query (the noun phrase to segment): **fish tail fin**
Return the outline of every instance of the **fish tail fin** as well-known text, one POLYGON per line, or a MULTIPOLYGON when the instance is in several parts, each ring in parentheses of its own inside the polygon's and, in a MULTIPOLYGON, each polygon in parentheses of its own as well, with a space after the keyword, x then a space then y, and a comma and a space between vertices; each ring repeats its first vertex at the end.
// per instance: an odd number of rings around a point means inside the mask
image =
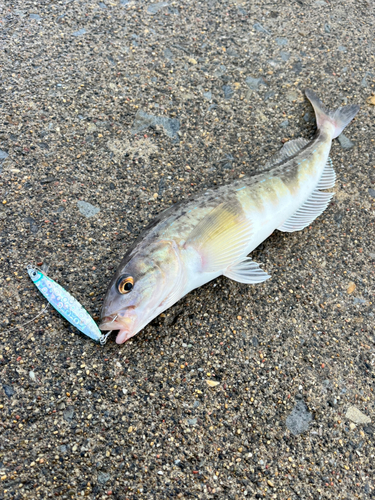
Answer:
POLYGON ((334 111, 329 110, 318 97, 315 92, 310 89, 306 89, 305 94, 313 106, 315 112, 318 130, 321 130, 327 127, 327 125, 332 125, 329 127, 333 139, 339 136, 347 125, 348 125, 360 109, 358 105, 352 105, 341 107, 334 111))

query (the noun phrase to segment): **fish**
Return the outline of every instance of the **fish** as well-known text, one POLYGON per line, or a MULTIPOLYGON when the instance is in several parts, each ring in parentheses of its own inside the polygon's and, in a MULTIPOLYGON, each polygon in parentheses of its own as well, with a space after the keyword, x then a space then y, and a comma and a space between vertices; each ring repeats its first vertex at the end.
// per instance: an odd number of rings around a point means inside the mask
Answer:
POLYGON ((169 208, 157 216, 128 250, 110 282, 102 304, 100 330, 118 330, 116 342, 121 345, 142 330, 148 323, 191 291, 222 275, 237 282, 248 284, 262 283, 271 277, 248 255, 276 230, 287 232, 301 231, 312 223, 327 208, 334 193, 324 191, 335 186, 336 175, 329 155, 333 138, 337 138, 359 111, 359 106, 354 104, 342 107, 332 111, 325 107, 314 91, 307 89, 305 93, 315 111, 317 130, 312 141, 300 138, 286 142, 278 153, 267 162, 259 173, 236 180, 230 184, 207 190, 169 208))
POLYGON ((76 328, 85 335, 102 345, 105 344, 110 332, 105 335, 98 327, 94 320, 90 315, 76 299, 60 285, 45 274, 41 270, 37 269, 31 265, 27 265, 27 269, 29 276, 35 285, 42 294, 55 309, 76 328))

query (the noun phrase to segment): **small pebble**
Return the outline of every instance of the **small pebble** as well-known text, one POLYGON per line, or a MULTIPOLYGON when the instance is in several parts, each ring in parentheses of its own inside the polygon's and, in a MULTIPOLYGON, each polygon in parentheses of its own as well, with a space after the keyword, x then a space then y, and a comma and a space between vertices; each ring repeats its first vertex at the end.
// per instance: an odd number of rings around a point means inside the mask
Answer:
POLYGON ((295 435, 299 435, 308 430, 312 417, 311 413, 308 410, 306 405, 304 401, 299 399, 297 400, 292 412, 286 419, 286 424, 289 430, 295 435))
POLYGON ((350 282, 347 288, 347 292, 348 294, 352 294, 355 290, 356 288, 356 284, 354 282, 350 282))
POLYGON ((250 90, 258 90, 261 85, 266 85, 265 81, 264 81, 263 77, 254 78, 256 77, 247 76, 245 81, 250 90))
POLYGON ((353 406, 350 406, 347 410, 346 415, 345 413, 346 418, 347 418, 356 424, 364 424, 371 423, 371 419, 357 408, 353 406))
POLYGON ((79 200, 77 203, 78 208, 81 214, 88 218, 92 217, 94 216, 100 212, 100 208, 96 207, 91 204, 87 202, 79 200))
POLYGON ((86 30, 85 28, 81 28, 80 30, 73 32, 73 36, 77 36, 76 37, 86 34, 86 30))
POLYGON ((160 10, 169 5, 168 2, 160 2, 149 5, 147 8, 147 13, 152 15, 157 14, 160 10))
POLYGON ((347 138, 343 133, 338 136, 338 140, 340 144, 343 149, 351 149, 355 144, 348 138, 347 138))
POLYGON ((257 31, 262 32, 260 33, 265 33, 269 35, 271 35, 270 31, 265 28, 259 23, 255 23, 253 26, 253 28, 257 31))

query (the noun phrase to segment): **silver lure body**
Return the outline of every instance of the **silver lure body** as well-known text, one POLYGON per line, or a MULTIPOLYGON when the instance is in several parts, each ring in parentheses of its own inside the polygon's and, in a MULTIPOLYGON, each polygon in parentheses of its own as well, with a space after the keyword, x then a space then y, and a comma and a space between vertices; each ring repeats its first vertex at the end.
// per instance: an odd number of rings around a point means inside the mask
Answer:
POLYGON ((48 301, 64 318, 85 335, 97 342, 105 344, 107 336, 102 333, 93 319, 90 315, 76 299, 61 286, 38 269, 28 265, 27 271, 30 277, 37 288, 48 301))

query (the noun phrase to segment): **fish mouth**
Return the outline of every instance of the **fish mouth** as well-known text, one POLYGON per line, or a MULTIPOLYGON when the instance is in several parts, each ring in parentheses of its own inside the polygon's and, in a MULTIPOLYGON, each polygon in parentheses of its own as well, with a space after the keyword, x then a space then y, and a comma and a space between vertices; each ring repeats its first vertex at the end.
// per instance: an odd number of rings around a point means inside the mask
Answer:
POLYGON ((116 344, 123 344, 138 332, 134 329, 135 317, 129 317, 116 319, 119 317, 116 315, 112 317, 110 316, 102 318, 102 322, 99 326, 99 329, 105 331, 114 331, 118 330, 118 333, 116 337, 116 344))
POLYGON ((113 316, 108 316, 101 319, 101 322, 99 326, 99 329, 104 331, 117 330, 118 330, 124 327, 123 326, 119 321, 116 321, 117 315, 113 316))

